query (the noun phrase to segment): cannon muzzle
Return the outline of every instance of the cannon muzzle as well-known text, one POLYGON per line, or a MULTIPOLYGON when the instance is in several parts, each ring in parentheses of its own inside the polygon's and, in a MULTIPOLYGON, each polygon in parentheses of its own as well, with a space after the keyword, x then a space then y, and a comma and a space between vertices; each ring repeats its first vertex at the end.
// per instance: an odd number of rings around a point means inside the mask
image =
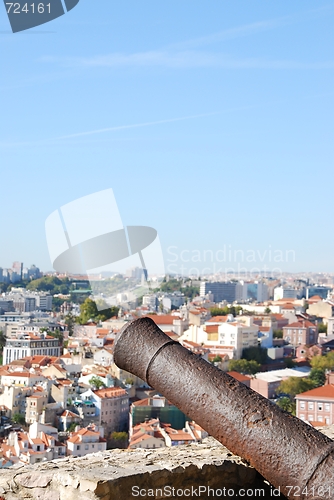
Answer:
POLYGON ((303 500, 321 500, 334 498, 334 442, 304 422, 282 410, 276 405, 185 348, 180 343, 173 341, 159 329, 150 318, 141 318, 125 326, 116 337, 114 349, 114 361, 120 368, 130 372, 144 380, 230 450, 247 461, 267 480, 288 498, 303 500))

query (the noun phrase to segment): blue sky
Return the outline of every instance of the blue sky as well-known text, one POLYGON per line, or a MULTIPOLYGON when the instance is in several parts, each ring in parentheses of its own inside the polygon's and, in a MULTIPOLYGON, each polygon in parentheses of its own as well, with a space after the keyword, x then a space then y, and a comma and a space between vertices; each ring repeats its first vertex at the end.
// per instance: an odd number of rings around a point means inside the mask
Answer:
POLYGON ((161 2, 129 0, 125 2, 82 0, 72 11, 52 22, 26 32, 11 34, 4 7, 0 10, 1 78, 1 234, 0 266, 9 267, 14 259, 37 264, 44 270, 51 269, 45 237, 44 223, 49 214, 64 204, 99 190, 113 188, 124 224, 153 226, 158 230, 168 266, 170 247, 179 255, 177 264, 181 264, 181 252, 208 249, 214 252, 229 246, 235 250, 260 252, 293 250, 295 258, 280 262, 281 269, 291 271, 334 271, 334 233, 332 229, 333 182, 334 34, 334 2, 311 1, 281 2, 214 0, 207 2, 191 0, 161 2))

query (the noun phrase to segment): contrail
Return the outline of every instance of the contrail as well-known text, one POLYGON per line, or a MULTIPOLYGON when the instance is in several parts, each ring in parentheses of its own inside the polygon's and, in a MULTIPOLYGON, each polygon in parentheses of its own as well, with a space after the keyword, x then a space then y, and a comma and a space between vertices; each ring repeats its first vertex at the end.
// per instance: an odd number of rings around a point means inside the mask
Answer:
POLYGON ((198 118, 211 116, 221 114, 221 112, 212 112, 208 113, 175 118, 156 121, 139 123, 135 124, 117 126, 100 129, 72 134, 63 136, 61 136, 48 140, 54 140, 67 139, 103 133, 127 129, 137 128, 174 122, 181 121, 198 118))

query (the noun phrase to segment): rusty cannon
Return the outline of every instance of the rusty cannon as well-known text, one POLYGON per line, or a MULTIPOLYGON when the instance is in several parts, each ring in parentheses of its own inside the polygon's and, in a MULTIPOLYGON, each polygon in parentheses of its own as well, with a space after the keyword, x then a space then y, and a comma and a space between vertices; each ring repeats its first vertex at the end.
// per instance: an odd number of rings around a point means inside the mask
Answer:
POLYGON ((232 452, 249 462, 263 477, 288 498, 304 500, 321 500, 334 498, 334 442, 304 422, 282 410, 268 400, 185 348, 180 343, 173 341, 159 329, 150 318, 141 318, 125 326, 116 336, 114 348, 114 360, 119 367, 139 377, 158 391, 188 416, 194 420, 232 452))

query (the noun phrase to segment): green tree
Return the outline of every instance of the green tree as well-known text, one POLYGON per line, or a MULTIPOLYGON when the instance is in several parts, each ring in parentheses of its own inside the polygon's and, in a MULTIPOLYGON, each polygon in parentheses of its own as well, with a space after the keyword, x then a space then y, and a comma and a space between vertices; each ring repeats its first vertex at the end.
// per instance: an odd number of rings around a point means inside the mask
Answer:
POLYGON ((101 308, 107 304, 99 304, 99 311, 96 304, 91 298, 86 298, 84 302, 80 305, 80 314, 76 321, 80 324, 85 324, 91 319, 96 322, 100 321, 104 321, 108 319, 113 316, 117 316, 119 308, 112 306, 114 307, 107 308, 102 310, 101 308))
POLYGON ((281 329, 277 329, 273 331, 273 338, 280 339, 284 338, 283 337, 283 330, 281 329))
POLYGON ((315 387, 319 387, 324 385, 326 380, 326 378, 325 371, 319 368, 312 368, 312 369, 309 375, 309 379, 312 380, 315 385, 315 387))
POLYGON ((229 363, 229 371, 234 371, 245 374, 249 374, 251 375, 256 373, 259 372, 261 365, 255 361, 253 360, 249 360, 242 359, 238 360, 230 360, 229 363))
POLYGON ((106 387, 103 381, 97 376, 93 376, 89 381, 89 384, 94 387, 98 390, 106 387))
POLYGON ((261 365, 267 362, 267 349, 263 348, 259 346, 254 346, 247 348, 243 349, 242 354, 242 359, 245 359, 249 361, 254 360, 261 365))
POLYGON ((319 333, 327 333, 328 327, 328 325, 323 323, 321 323, 318 325, 318 329, 319 333))
POLYGON ((270 314, 272 312, 270 308, 268 307, 266 307, 266 309, 264 311, 265 314, 270 314))
POLYGON ((15 413, 12 417, 12 421, 17 424, 24 425, 25 425, 25 416, 19 413, 15 413))
POLYGON ((278 399, 277 404, 280 408, 294 415, 296 415, 296 403, 292 401, 291 400, 289 397, 285 397, 278 399))
POLYGON ((5 335, 1 329, 0 331, 0 352, 2 352, 7 340, 5 335))
POLYGON ((312 357, 310 361, 311 367, 313 368, 317 368, 323 370, 333 370, 334 368, 334 352, 332 351, 322 356, 321 355, 312 357))
POLYGON ((213 358, 212 362, 214 363, 219 362, 223 361, 222 360, 221 356, 217 355, 213 358))
POLYGON ((70 311, 65 318, 65 323, 67 326, 69 334, 69 336, 72 336, 74 332, 75 319, 71 311, 70 311))
POLYGON ((286 357, 285 359, 284 357, 284 363, 286 368, 292 368, 297 365, 296 364, 294 360, 290 357, 286 357))
POLYGON ((128 446, 128 433, 126 432, 112 432, 109 437, 108 442, 108 449, 113 449, 117 448, 122 449, 126 449, 128 446))
POLYGON ((74 432, 78 423, 74 422, 72 422, 68 427, 67 431, 70 432, 74 432))
POLYGON ((282 381, 278 388, 277 393, 284 393, 289 395, 292 400, 296 395, 312 389, 315 387, 314 382, 308 378, 290 377, 286 380, 282 381))

